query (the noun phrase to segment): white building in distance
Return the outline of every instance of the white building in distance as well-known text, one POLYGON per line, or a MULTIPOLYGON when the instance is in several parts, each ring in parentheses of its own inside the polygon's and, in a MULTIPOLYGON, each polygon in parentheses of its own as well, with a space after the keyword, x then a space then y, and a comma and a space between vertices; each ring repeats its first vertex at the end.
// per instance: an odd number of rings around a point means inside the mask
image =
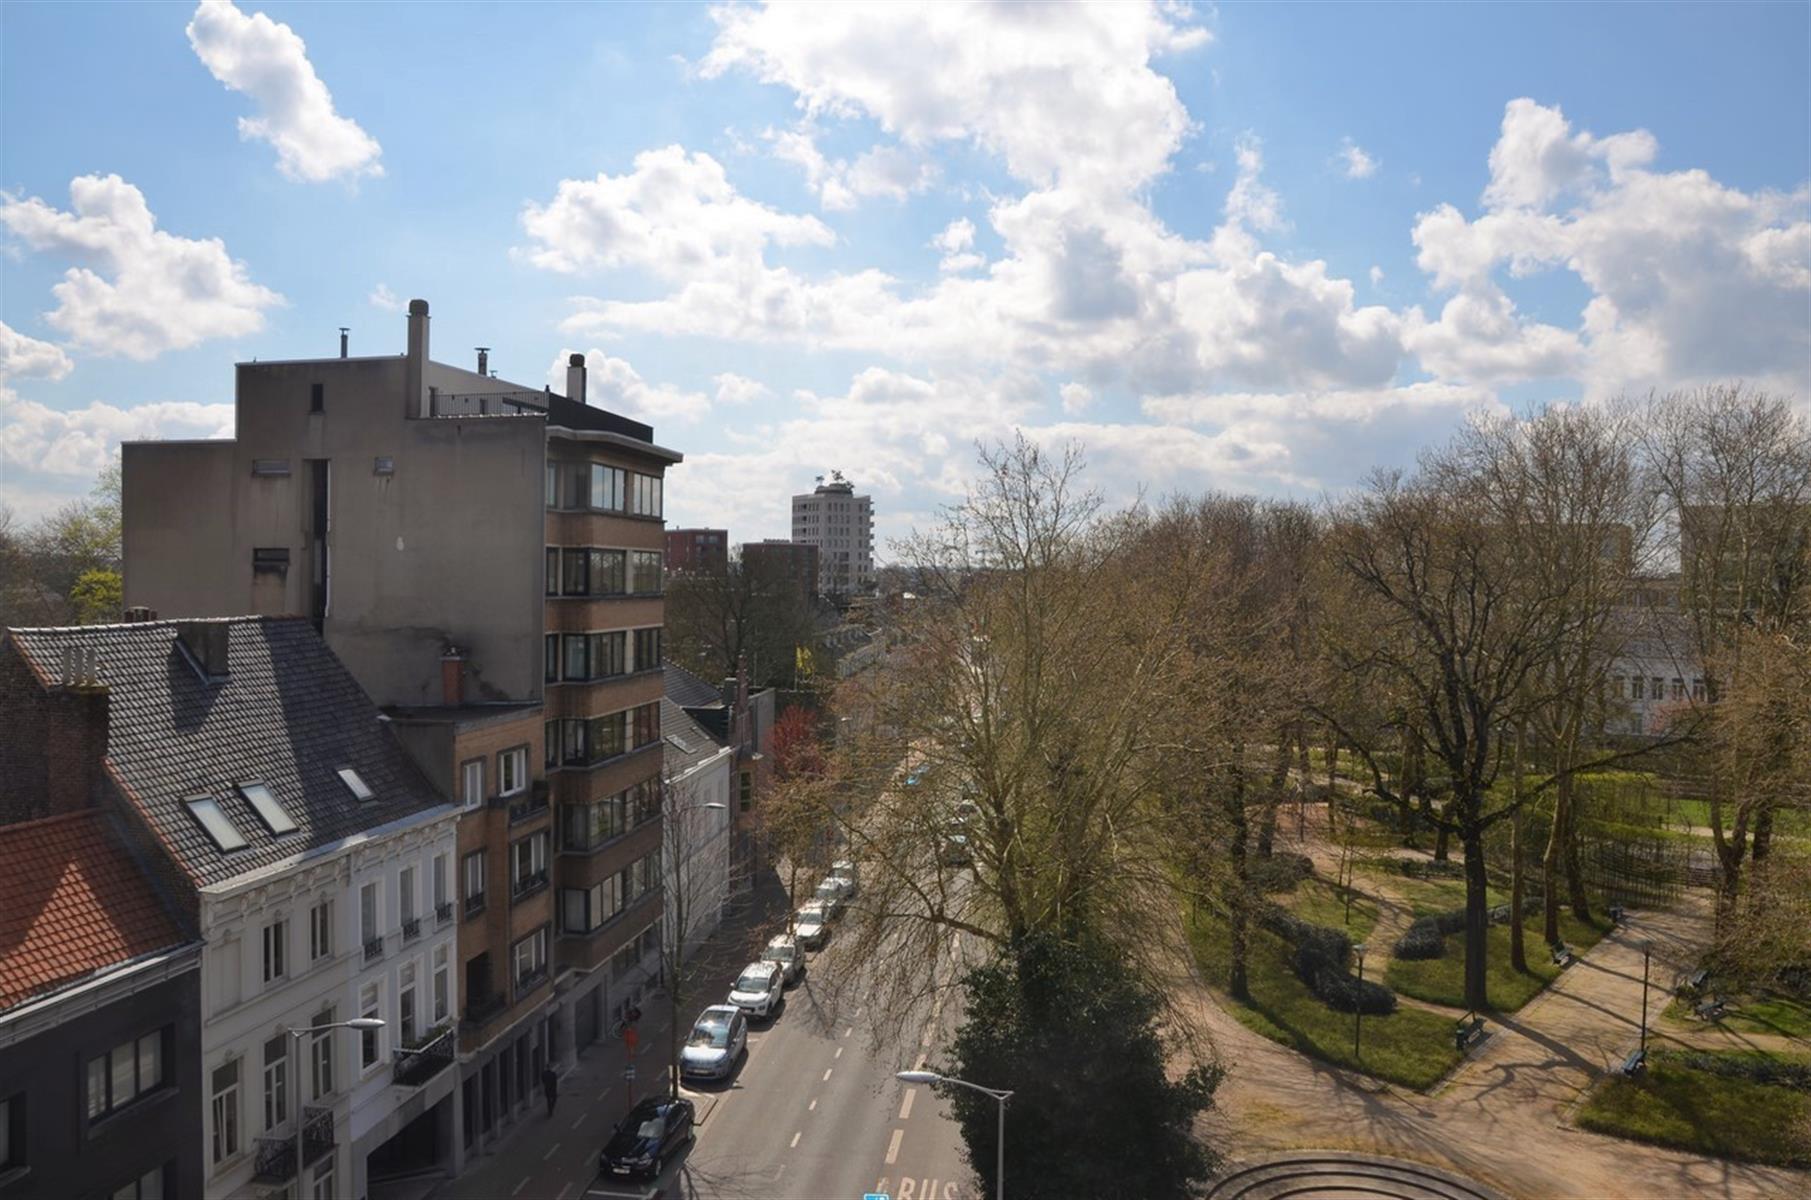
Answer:
POLYGON ((819 590, 822 594, 847 596, 871 588, 874 579, 873 512, 871 496, 855 494, 854 487, 839 471, 832 471, 827 482, 820 476, 813 493, 792 496, 792 541, 818 547, 819 590))

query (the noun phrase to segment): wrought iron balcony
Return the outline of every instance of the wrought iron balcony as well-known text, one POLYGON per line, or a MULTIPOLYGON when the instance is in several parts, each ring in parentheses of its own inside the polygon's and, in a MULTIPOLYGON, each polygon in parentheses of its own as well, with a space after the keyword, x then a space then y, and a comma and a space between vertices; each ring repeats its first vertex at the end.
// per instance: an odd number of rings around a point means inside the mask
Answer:
POLYGON ((549 878, 547 870, 543 869, 524 876, 516 881, 512 890, 512 900, 520 900, 543 889, 548 885, 549 878))
POLYGON ((514 825, 547 812, 550 806, 550 791, 547 780, 534 780, 526 793, 504 799, 507 807, 509 825, 514 825))
POLYGON ((411 941, 419 937, 421 932, 421 923, 419 918, 411 917, 403 920, 401 924, 402 937, 405 942, 411 941))
POLYGON ((444 901, 436 905, 436 917, 438 922, 443 924, 452 920, 454 913, 454 904, 450 901, 444 901))
POLYGON ((384 938, 382 934, 365 940, 363 946, 363 953, 364 961, 368 963, 382 957, 384 953, 384 938))
POLYGON ((450 1027, 420 1046, 398 1050, 394 1055, 393 1082, 400 1087, 420 1087, 454 1062, 457 1050, 456 1031, 450 1027))
POLYGON ((517 977, 516 986, 516 993, 519 998, 536 988, 546 981, 549 975, 549 966, 544 964, 517 977))
MULTIPOLYGON (((254 1169, 254 1181, 262 1183, 278 1183, 294 1178, 296 1174, 296 1143, 293 1135, 279 1138, 264 1137, 257 1139, 254 1169)), ((323 1107, 303 1106, 302 1138, 304 1159, 310 1166, 335 1147, 333 1110, 323 1107)))

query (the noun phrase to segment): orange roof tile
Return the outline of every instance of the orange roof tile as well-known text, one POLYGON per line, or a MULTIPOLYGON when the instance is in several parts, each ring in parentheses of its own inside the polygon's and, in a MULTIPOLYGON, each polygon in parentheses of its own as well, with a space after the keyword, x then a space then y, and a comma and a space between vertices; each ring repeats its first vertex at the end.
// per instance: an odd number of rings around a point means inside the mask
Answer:
POLYGON ((92 809, 0 828, 0 1011, 137 957, 182 943, 180 931, 144 876, 107 829, 100 812, 92 809))

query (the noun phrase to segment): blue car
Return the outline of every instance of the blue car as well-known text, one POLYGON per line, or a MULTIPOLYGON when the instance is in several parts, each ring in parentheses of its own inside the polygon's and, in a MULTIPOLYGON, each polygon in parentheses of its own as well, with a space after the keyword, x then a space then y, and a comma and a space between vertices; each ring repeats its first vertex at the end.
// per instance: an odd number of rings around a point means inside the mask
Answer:
POLYGON ((636 1105, 616 1128, 600 1157, 600 1173, 606 1176, 658 1176, 673 1151, 692 1137, 695 1112, 692 1102, 684 1098, 670 1099, 663 1096, 645 1099, 636 1105))

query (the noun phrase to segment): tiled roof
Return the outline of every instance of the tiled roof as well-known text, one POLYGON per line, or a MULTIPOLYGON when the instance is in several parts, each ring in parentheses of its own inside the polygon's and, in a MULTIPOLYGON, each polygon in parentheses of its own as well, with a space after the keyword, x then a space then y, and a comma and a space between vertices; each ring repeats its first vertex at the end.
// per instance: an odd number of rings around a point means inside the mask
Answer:
POLYGON ((661 731, 666 743, 664 751, 663 764, 669 774, 675 777, 682 775, 722 749, 722 744, 683 709, 671 700, 663 698, 661 702, 661 731))
POLYGON ((11 630, 9 636, 45 680, 57 679, 63 646, 91 646, 98 654, 100 679, 109 689, 107 763, 116 781, 199 885, 218 883, 444 803, 382 721, 376 707, 307 621, 298 617, 234 617, 211 623, 228 625, 228 677, 205 682, 177 642, 177 622, 145 622, 91 627, 11 630), (211 794, 248 845, 222 852, 187 810, 186 797, 211 794), (234 786, 251 780, 265 784, 299 828, 282 836, 274 836, 234 786), (336 774, 350 765, 376 795, 360 803, 336 774))
POLYGON ((684 668, 670 662, 663 665, 663 683, 666 697, 681 706, 686 708, 720 706, 724 702, 718 686, 709 683, 684 668))
POLYGON ((126 852, 109 833, 101 810, 90 809, 0 828, 0 1011, 146 954, 180 945, 184 940, 176 923, 126 852))

